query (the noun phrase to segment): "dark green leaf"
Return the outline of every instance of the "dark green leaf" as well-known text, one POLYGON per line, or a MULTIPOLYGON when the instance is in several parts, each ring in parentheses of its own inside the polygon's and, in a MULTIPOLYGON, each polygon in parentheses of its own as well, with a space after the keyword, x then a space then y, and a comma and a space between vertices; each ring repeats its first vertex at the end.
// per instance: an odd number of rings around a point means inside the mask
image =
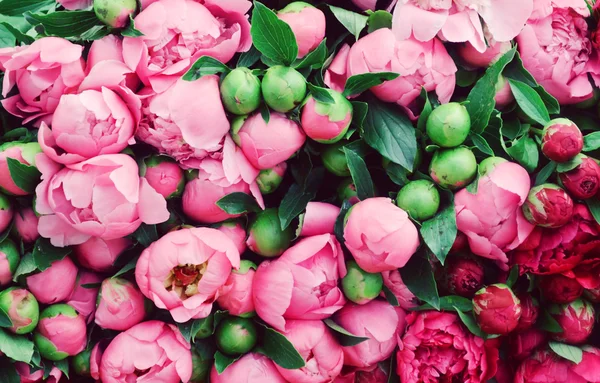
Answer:
POLYGON ((8 359, 4 358, 5 359, 0 360, 0 382, 5 383, 20 383, 21 381, 20 376, 17 371, 13 364, 8 359))
POLYGON ((134 257, 124 266, 116 273, 114 274, 112 278, 116 278, 121 276, 125 274, 130 271, 135 269, 139 257, 134 257))
POLYGON ((357 128, 362 131, 365 119, 367 115, 368 111, 368 104, 364 102, 356 101, 352 101, 351 103, 353 107, 353 115, 352 124, 357 128))
POLYGON ((542 168, 538 173, 535 180, 535 185, 537 186, 542 184, 546 182, 550 177, 557 167, 557 163, 552 161, 550 161, 547 165, 542 168))
POLYGON ((47 14, 36 14, 28 13, 24 16, 32 24, 39 24, 43 26, 44 30, 47 35, 56 36, 66 38, 74 37, 77 38, 95 26, 102 24, 93 11, 59 11, 47 14))
POLYGON ((104 25, 96 25, 80 35, 70 39, 72 40, 85 41, 93 41, 101 39, 106 36, 110 34, 108 27, 104 25))
POLYGON ((426 128, 426 123, 429 116, 433 110, 433 107, 429 99, 426 89, 423 87, 421 90, 420 96, 424 101, 424 106, 422 111, 418 118, 417 127, 421 132, 425 132, 426 128))
POLYGON ((97 282, 99 283, 94 283, 82 284, 81 287, 87 289, 95 289, 100 287, 101 286, 101 282, 97 282))
POLYGON ((6 28, 16 39, 18 43, 25 44, 30 44, 34 42, 35 40, 34 38, 23 33, 19 30, 6 22, 1 22, 0 24, 6 28))
POLYGON ((204 76, 216 74, 221 73, 227 73, 231 70, 227 66, 218 60, 209 56, 203 56, 199 58, 183 76, 182 79, 186 81, 194 81, 199 79, 204 76))
POLYGON ((344 200, 342 204, 340 212, 336 220, 334 230, 337 240, 342 244, 345 242, 343 234, 344 228, 344 220, 347 213, 352 206, 352 205, 348 200, 344 200))
POLYGON ((549 113, 543 101, 537 92, 527 84, 513 79, 509 79, 510 88, 519 106, 525 114, 537 122, 541 125, 545 125, 550 119, 549 113))
POLYGON ((549 344, 550 349, 563 358, 568 360, 578 365, 582 360, 583 354, 583 350, 579 347, 558 342, 554 341, 550 341, 549 344))
POLYGON ((259 352, 263 354, 272 360, 281 367, 288 369, 297 369, 305 366, 305 361, 290 341, 282 334, 270 327, 261 323, 257 324, 263 328, 262 341, 259 352))
POLYGON ((450 204, 431 219, 423 222, 420 231, 424 241, 432 252, 433 252, 441 263, 443 265, 448 254, 456 238, 457 232, 455 207, 452 198, 452 193, 447 193, 450 197, 450 204))
POLYGON ((519 267, 518 265, 514 265, 510 270, 510 272, 506 282, 506 285, 511 288, 512 288, 517 281, 519 277, 519 267))
POLYGON ((317 101, 327 104, 331 104, 335 103, 335 101, 329 92, 330 92, 328 89, 316 86, 312 84, 308 83, 307 86, 313 98, 317 101))
POLYGON ((366 26, 368 21, 368 17, 345 9, 329 5, 329 7, 334 15, 341 24, 358 40, 362 31, 366 26))
POLYGON ((146 247, 150 246, 154 242, 158 240, 158 234, 157 230, 156 225, 150 225, 142 223, 140 226, 132 235, 135 240, 143 246, 146 247))
POLYGON ((11 16, 17 16, 21 17, 27 12, 34 12, 50 5, 54 3, 54 0, 2 0, 0 3, 0 15, 11 16))
POLYGON ((263 104, 260 108, 260 110, 261 116, 266 124, 268 124, 270 120, 270 111, 267 105, 263 104))
POLYGON ((58 248, 53 246, 48 239, 39 237, 36 241, 33 250, 32 254, 35 265, 38 270, 43 271, 49 268, 53 262, 55 262, 64 259, 67 255, 71 253, 72 249, 69 247, 58 248))
POLYGON ((507 148, 507 153, 515 160, 524 167, 530 172, 532 172, 537 168, 539 159, 539 153, 538 146, 535 141, 530 136, 524 136, 514 141, 511 147, 507 148))
POLYGON ((19 277, 23 275, 27 275, 36 271, 37 269, 35 262, 31 253, 27 253, 21 260, 13 277, 13 281, 16 282, 19 277))
POLYGON ((237 67, 247 67, 247 68, 251 67, 260 60, 261 54, 253 45, 248 51, 242 53, 239 58, 237 63, 237 67))
POLYGON ((69 378, 69 366, 68 359, 62 359, 64 360, 54 362, 54 366, 60 370, 66 377, 68 380, 69 378))
MULTIPOLYGON (((440 310, 447 311, 456 311, 457 308, 463 312, 468 312, 472 311, 472 300, 459 296, 444 296, 440 298, 440 310)), ((424 311, 434 309, 430 304, 426 303, 418 307, 410 310, 414 311, 424 311)))
POLYGON ((36 187, 40 181, 41 174, 35 166, 26 165, 15 159, 11 158, 6 158, 9 171, 13 180, 17 187, 28 193, 33 193, 36 187))
POLYGON ((278 212, 282 230, 286 229, 294 218, 295 218, 305 210, 308 203, 315 198, 324 176, 324 168, 317 168, 309 174, 305 187, 302 187, 296 184, 293 184, 288 191, 281 202, 278 212))
POLYGON ((324 322, 329 328, 335 332, 336 336, 340 343, 344 347, 348 347, 356 345, 368 340, 368 337, 363 337, 357 336, 349 332, 339 325, 335 323, 332 319, 325 319, 324 322))
POLYGON ((470 87, 476 82, 479 76, 479 72, 477 71, 473 71, 461 69, 459 69, 456 73, 456 85, 463 88, 470 87))
POLYGON ((410 174, 408 170, 399 165, 394 163, 390 163, 386 168, 386 172, 392 182, 399 186, 403 186, 410 182, 408 178, 409 174, 410 174))
POLYGON ((358 198, 362 200, 376 196, 375 195, 374 186, 368 169, 364 160, 354 151, 345 146, 342 151, 344 151, 353 182, 356 188, 358 198))
POLYGON ((596 150, 600 147, 600 132, 593 132, 583 137, 584 141, 583 151, 588 152, 596 150))
POLYGON ((432 267, 423 250, 421 250, 414 254, 403 268, 400 269, 401 278, 410 291, 419 299, 431 305, 437 310, 439 310, 440 306, 439 296, 436 282, 434 276, 432 267))
POLYGON ((579 154, 572 159, 568 161, 560 163, 557 164, 556 171, 559 173, 565 173, 570 171, 574 169, 580 165, 583 162, 583 158, 581 154, 579 154))
POLYGON ((193 319, 187 322, 178 324, 178 327, 182 335, 186 340, 188 342, 192 343, 194 342, 199 330, 204 327, 211 336, 216 326, 214 326, 214 315, 210 314, 208 317, 200 319, 193 319))
POLYGON ((145 35, 140 31, 135 28, 135 23, 133 18, 131 14, 130 14, 129 18, 130 20, 129 24, 121 33, 122 36, 129 37, 140 37, 145 35))
POLYGON ((16 335, 12 334, 7 331, 0 329, 0 351, 4 353, 8 357, 16 361, 27 363, 31 361, 33 354, 34 346, 33 342, 28 339, 24 336, 16 335))
POLYGON ((383 156, 391 161, 400 165, 409 171, 413 171, 414 161, 417 151, 417 143, 415 130, 410 120, 403 114, 396 109, 378 101, 373 100, 369 102, 369 109, 364 124, 364 129, 362 137, 368 145, 375 149, 383 156))
POLYGON ((235 192, 227 195, 223 197, 215 203, 222 209, 222 210, 229 214, 234 215, 241 214, 249 212, 257 212, 261 210, 260 206, 259 206, 254 197, 248 194, 240 192, 235 192))
POLYGON ((600 224, 600 201, 596 198, 590 198, 592 199, 588 199, 585 201, 588 207, 596 222, 600 224))
POLYGON ((386 28, 392 28, 392 13, 383 10, 379 10, 370 14, 368 18, 368 33, 371 33, 379 29, 386 28))
POLYGON ((219 324, 220 324, 222 320, 228 317, 229 315, 228 311, 219 310, 215 312, 213 316, 213 333, 215 332, 219 324))
POLYGON ((0 327, 7 328, 9 328, 13 326, 13 325, 12 321, 8 315, 4 310, 5 309, 0 308, 0 327))
POLYGON ((389 304, 395 307, 399 307, 399 302, 397 298, 389 288, 385 285, 384 284, 382 290, 383 292, 385 297, 389 304))
POLYGON ((314 69, 318 69, 322 67, 327 57, 328 52, 326 44, 326 38, 321 41, 318 47, 309 53, 296 64, 293 66, 297 69, 309 68, 314 69))
POLYGON ((0 24, 0 48, 10 47, 14 47, 16 45, 17 39, 15 36, 4 24, 0 24))
POLYGON ((470 137, 473 143, 481 152, 490 156, 494 156, 495 155, 492 148, 490 146, 487 141, 484 137, 477 133, 472 133, 471 132, 470 137))
POLYGON ((224 372, 227 367, 228 367, 240 358, 241 358, 241 355, 236 358, 233 358, 224 354, 219 351, 216 351, 214 355, 214 362, 215 368, 217 372, 219 375, 224 372))
POLYGON ((366 73, 352 76, 346 80, 344 92, 343 95, 347 97, 360 94, 369 89, 375 86, 382 84, 383 82, 397 78, 399 75, 398 73, 386 72, 378 72, 374 73, 366 73))
POLYGON ((471 131, 478 133, 482 133, 487 126, 493 110, 495 106, 495 102, 494 98, 496 93, 495 87, 499 77, 506 65, 512 61, 516 51, 516 47, 514 47, 488 68, 484 76, 479 79, 469 94, 467 99, 469 102, 466 106, 471 118, 471 131))
POLYGON ((487 336, 481 329, 477 323, 475 319, 471 313, 465 313, 456 307, 455 306, 455 310, 458 314, 460 318, 463 323, 472 334, 481 338, 486 338, 487 336))
POLYGON ((389 364, 388 373, 387 383, 400 383, 400 379, 399 375, 397 371, 397 360, 395 356, 397 352, 392 352, 392 356, 389 360, 389 364))
POLYGON ((254 7, 252 12, 251 27, 251 34, 254 46, 265 56, 276 63, 290 66, 295 60, 298 54, 298 48, 294 33, 288 24, 278 18, 276 14, 258 1, 254 1, 254 7))
POLYGON ((537 327, 545 331, 553 333, 559 333, 563 331, 563 330, 559 323, 549 314, 547 310, 541 308, 539 315, 538 321, 536 323, 537 327))

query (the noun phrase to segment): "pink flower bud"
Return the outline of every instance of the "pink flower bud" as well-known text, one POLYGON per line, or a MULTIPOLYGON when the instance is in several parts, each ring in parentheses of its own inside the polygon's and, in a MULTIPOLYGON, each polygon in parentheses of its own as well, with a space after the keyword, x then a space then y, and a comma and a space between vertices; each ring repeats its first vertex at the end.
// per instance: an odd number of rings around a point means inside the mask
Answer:
POLYGON ((253 281, 256 269, 256 265, 250 261, 242 259, 239 270, 233 270, 225 284, 221 287, 217 301, 218 305, 223 309, 229 311, 229 314, 244 317, 252 315, 255 309, 252 294, 253 281))
POLYGON ((52 304, 65 301, 70 297, 75 287, 78 269, 68 256, 61 260, 53 262, 49 268, 43 271, 27 277, 26 282, 29 289, 40 303, 47 304, 52 304))
POLYGON ((2 194, 0 194, 0 233, 4 232, 8 227, 13 217, 13 209, 8 198, 2 194))
POLYGON ((477 260, 472 258, 460 257, 457 256, 448 258, 445 266, 444 279, 446 289, 451 293, 465 297, 470 298, 483 286, 484 272, 482 263, 477 260))
POLYGON ((578 299, 570 303, 560 305, 556 304, 552 305, 548 310, 550 314, 559 324, 564 331, 557 333, 552 333, 553 339, 563 342, 574 344, 584 343, 593 330, 595 319, 593 306, 585 300, 578 299))
POLYGON ((518 297, 520 301, 522 310, 522 314, 520 318, 517 326, 516 331, 523 331, 528 329, 532 327, 536 322, 538 317, 539 311, 539 305, 538 301, 529 294, 519 294, 518 297))
POLYGON ((145 316, 145 302, 144 297, 140 291, 133 283, 121 278, 110 278, 103 281, 100 290, 98 297, 98 302, 95 315, 95 323, 102 328, 111 330, 124 331, 141 322, 145 316))
POLYGON ((5 286, 11 283, 14 274, 19 264, 20 260, 20 255, 19 251, 17 247, 13 241, 9 239, 5 239, 4 241, 0 242, 0 286, 5 286))
POLYGON ((325 143, 334 143, 340 140, 346 135, 352 119, 353 111, 352 104, 340 93, 336 91, 328 89, 327 91, 334 101, 333 103, 326 103, 318 101, 313 97, 309 97, 302 109, 301 122, 302 128, 308 137, 318 142, 325 143))
POLYGON ((91 6, 93 1, 94 0, 57 0, 58 3, 62 5, 65 9, 70 10, 82 10, 87 8, 91 6))
POLYGON ((73 252, 77 260, 83 267, 99 272, 106 272, 111 270, 117 258, 131 245, 131 241, 126 238, 119 238, 111 240, 104 240, 98 237, 92 237, 84 243, 73 247, 73 252))
POLYGON ((502 108, 514 101, 514 96, 511 89, 508 81, 502 76, 500 76, 495 88, 496 92, 494 99, 496 103, 496 108, 502 108))
POLYGON ((62 360, 69 356, 73 356, 84 350, 87 340, 85 319, 80 315, 78 315, 74 308, 66 304, 57 304, 48 307, 41 313, 39 322, 36 333, 34 335, 34 341, 39 350, 42 357, 54 361, 62 360))
POLYGON ((483 52, 479 52, 472 44, 468 42, 458 45, 458 53, 462 60, 471 68, 486 68, 491 64, 498 60, 501 56, 512 48, 512 45, 510 41, 504 42, 497 42, 489 47, 483 52))
POLYGON ((283 180, 283 178, 287 169, 287 162, 283 162, 270 169, 265 169, 261 170, 256 180, 260 191, 262 195, 271 194, 279 187, 283 180))
POLYGON ((28 364, 21 362, 17 362, 14 364, 20 379, 20 383, 59 383, 62 377, 62 372, 58 368, 54 367, 50 370, 49 376, 44 380, 44 369, 39 369, 32 372, 32 368, 28 364))
POLYGON ((9 329, 16 334, 26 334, 32 332, 38 324, 39 316, 39 304, 33 295, 28 291, 24 289, 16 287, 12 287, 0 292, 0 308, 8 315, 11 320, 13 325, 9 329))
POLYGON ((83 270, 80 270, 74 290, 70 297, 68 298, 67 303, 68 304, 77 310, 77 312, 85 318, 89 324, 93 319, 93 315, 96 309, 96 303, 99 289, 99 285, 102 280, 101 277, 94 273, 83 270))
POLYGON ((511 357, 519 361, 526 359, 539 347, 546 343, 547 337, 547 333, 536 328, 532 328, 522 332, 517 332, 509 336, 508 339, 509 348, 511 357))
POLYGON ((240 220, 230 221, 224 222, 215 228, 223 233, 233 241, 237 248, 239 253, 242 254, 244 253, 247 247, 246 242, 247 232, 240 220))
POLYGON ((582 159, 582 163, 572 170, 564 173, 559 173, 559 179, 562 184, 575 198, 582 199, 588 199, 594 197, 600 188, 600 166, 594 159, 584 156, 582 159))
POLYGON ((34 242, 39 236, 37 228, 38 222, 38 218, 32 208, 26 208, 19 211, 15 216, 14 224, 17 232, 20 238, 26 243, 34 242))
POLYGON ((538 283, 539 287, 544 298, 549 301, 555 303, 563 304, 571 302, 575 300, 581 296, 583 292, 583 288, 579 282, 574 278, 570 278, 560 274, 550 275, 541 277, 538 283))
POLYGON ((301 216, 300 231, 300 236, 304 237, 325 234, 334 234, 334 228, 336 220, 340 212, 340 208, 332 204, 320 202, 308 202, 305 213, 301 216))
POLYGON ((522 309, 519 300, 508 286, 501 284, 494 284, 486 287, 478 291, 473 298, 473 311, 477 322, 483 331, 489 334, 496 334, 505 335, 514 330, 517 326, 522 313, 522 309))
POLYGON ((109 344, 109 340, 104 339, 100 341, 92 348, 90 356, 90 373, 91 377, 98 381, 100 380, 100 366, 103 354, 109 344))
POLYGON ((311 51, 315 49, 321 42, 325 36, 326 22, 325 16, 323 12, 317 8, 305 2, 298 1, 291 3, 277 13, 278 17, 289 25, 294 33, 298 47, 298 58, 302 58, 311 51))
POLYGON ((145 159, 145 172, 144 176, 152 188, 153 188, 166 199, 168 199, 182 195, 185 185, 185 179, 183 171, 177 163, 169 157, 165 156, 152 156, 145 159))
POLYGON ((544 127, 541 146, 543 154, 549 159, 556 162, 565 162, 570 160, 580 153, 583 147, 583 136, 577 125, 568 119, 561 118, 552 120, 544 127))
POLYGON ((565 190, 554 184, 542 184, 531 189, 525 202, 522 207, 525 218, 531 223, 541 227, 554 228, 561 227, 571 220, 573 213, 573 201, 565 190))
MULTIPOLYGON (((399 306, 406 310, 416 307, 418 304, 418 300, 414 294, 407 287, 402 280, 399 270, 395 270, 382 272, 383 282, 386 287, 391 291, 399 302, 399 306)), ((382 296, 384 295, 382 292, 382 296)))

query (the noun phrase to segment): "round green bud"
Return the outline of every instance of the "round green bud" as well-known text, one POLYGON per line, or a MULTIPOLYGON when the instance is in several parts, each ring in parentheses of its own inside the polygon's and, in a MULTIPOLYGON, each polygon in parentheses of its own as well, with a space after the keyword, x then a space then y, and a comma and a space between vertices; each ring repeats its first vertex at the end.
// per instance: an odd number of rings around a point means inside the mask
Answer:
POLYGON ((264 169, 260 171, 257 177, 256 181, 258 185, 261 194, 266 195, 273 193, 281 184, 287 168, 287 164, 285 162, 270 169, 264 169))
POLYGON ((9 317, 14 325, 9 329, 17 335, 30 333, 35 329, 38 323, 40 314, 38 302, 31 292, 22 288, 16 287, 12 287, 0 292, 0 307, 9 317))
POLYGON ((301 1, 296 1, 289 4, 278 12, 278 13, 282 14, 289 13, 299 13, 303 10, 308 7, 314 7, 314 6, 308 3, 301 1))
POLYGON ((346 177, 350 176, 350 172, 345 154, 342 150, 343 146, 349 143, 346 141, 343 141, 330 145, 321 153, 321 157, 324 165, 327 170, 336 175, 342 177, 346 177))
POLYGON ((418 221, 424 221, 433 217, 439 209, 440 201, 440 195, 435 184, 433 182, 426 180, 416 180, 408 183, 398 193, 396 201, 397 206, 404 210, 414 219, 418 221))
POLYGON ((93 5, 94 11, 98 19, 108 26, 115 28, 124 28, 129 21, 129 17, 135 13, 137 9, 137 0, 94 0, 93 5))
POLYGON ((249 68, 241 67, 233 70, 224 78, 220 86, 221 97, 226 110, 237 115, 243 115, 251 113, 259 107, 261 100, 261 83, 259 79, 249 68))
POLYGON ((306 95, 307 89, 306 79, 296 70, 292 68, 283 66, 273 66, 267 70, 263 78, 262 85, 262 92, 264 100, 269 107, 277 112, 286 113, 290 111, 302 103, 306 95))
POLYGON ((436 151, 431 161, 429 170, 431 178, 440 186, 452 190, 461 188, 467 185, 475 178, 477 171, 477 164, 476 159, 471 150, 465 147, 459 147, 450 149, 444 149, 436 151))
POLYGON ((467 137, 470 131, 471 122, 469 114, 466 108, 462 105, 455 102, 445 104, 441 105, 432 111, 426 122, 426 133, 435 144, 445 148, 455 147, 461 145, 467 137))
POLYGON ((478 172, 480 176, 484 176, 488 174, 498 165, 505 162, 509 162, 507 160, 501 157, 488 157, 481 161, 481 162, 478 167, 478 172))
POLYGON ((250 224, 248 230, 249 236, 247 242, 249 249, 255 253, 265 257, 275 257, 280 255, 289 247, 294 236, 294 231, 291 225, 283 231, 281 227, 277 208, 270 208, 257 213, 250 224))
POLYGON ((253 320, 239 317, 229 317, 221 321, 215 333, 216 343, 219 350, 228 355, 235 355, 244 354, 248 352, 256 345, 258 336, 256 326, 253 320))
POLYGON ((344 294, 350 301, 359 304, 365 304, 379 296, 383 287, 383 279, 381 273, 369 273, 360 268, 354 260, 346 262, 347 274, 342 280, 342 286, 344 294))
POLYGON ((71 363, 73 370, 77 375, 82 376, 90 376, 90 364, 91 352, 92 348, 88 347, 87 348, 72 358, 71 363))
POLYGON ((239 132, 248 117, 248 115, 243 115, 245 116, 238 116, 233 119, 231 123, 230 133, 233 140, 236 144, 236 145, 241 146, 241 141, 239 136, 239 132))

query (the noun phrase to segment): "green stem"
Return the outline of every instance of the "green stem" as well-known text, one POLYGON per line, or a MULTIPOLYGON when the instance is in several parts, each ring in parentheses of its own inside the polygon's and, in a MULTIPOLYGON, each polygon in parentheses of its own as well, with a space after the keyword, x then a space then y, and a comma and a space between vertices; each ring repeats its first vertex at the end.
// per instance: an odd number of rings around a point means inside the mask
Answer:
POLYGON ((535 128, 534 127, 530 127, 530 131, 538 135, 542 136, 543 134, 543 129, 535 128))

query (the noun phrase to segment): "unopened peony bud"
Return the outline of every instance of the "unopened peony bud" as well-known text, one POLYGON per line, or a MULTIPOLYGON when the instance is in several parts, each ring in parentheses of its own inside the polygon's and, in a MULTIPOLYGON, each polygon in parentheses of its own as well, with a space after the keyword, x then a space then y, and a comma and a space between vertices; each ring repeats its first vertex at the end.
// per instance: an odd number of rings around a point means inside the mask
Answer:
POLYGON ((321 153, 321 157, 324 165, 326 169, 335 175, 343 177, 347 177, 350 176, 350 172, 345 154, 341 148, 349 143, 347 141, 343 141, 329 146, 321 153))
POLYGON ((318 47, 325 36, 326 24, 326 19, 324 13, 319 9, 305 2, 297 1, 289 4, 277 13, 278 17, 289 25, 293 32, 298 46, 298 58, 304 57, 311 51, 318 47))
POLYGON ((86 343, 86 326, 84 318, 77 313, 72 307, 66 304, 58 304, 47 307, 40 315, 40 319, 37 330, 34 335, 34 341, 42 357, 54 361, 60 361, 70 356, 74 356, 84 350, 86 343))
POLYGON ((521 303, 509 287, 503 284, 495 284, 486 287, 478 291, 473 298, 473 312, 481 330, 489 334, 496 334, 505 335, 514 330, 517 326, 522 313, 521 303))
POLYGON ((184 172, 180 167, 176 161, 166 156, 154 155, 144 159, 145 169, 143 176, 147 180, 151 187, 164 197, 168 199, 181 196, 185 187, 185 181, 184 172))
POLYGON ((494 99, 496 103, 496 108, 501 108, 506 106, 514 101, 514 96, 510 87, 509 83, 504 76, 500 75, 495 87, 496 93, 494 99))
POLYGON ((539 312, 539 305, 538 301, 529 294, 519 294, 518 297, 521 304, 522 312, 516 331, 522 331, 526 330, 530 328, 534 325, 537 320, 539 312))
POLYGON ((449 252, 449 254, 454 254, 459 252, 463 250, 469 246, 468 243, 468 237, 463 233, 459 231, 457 234, 452 246, 449 252))
POLYGON ((555 275, 542 276, 539 280, 538 284, 543 297, 550 302, 562 304, 572 302, 581 296, 583 292, 583 288, 577 280, 573 278, 569 278, 560 274, 553 274, 555 275))
POLYGON ((342 201, 348 200, 353 205, 359 202, 357 191, 352 179, 353 178, 345 178, 339 185, 337 189, 337 194, 339 202, 344 202, 342 201))
POLYGON ((536 328, 530 328, 528 330, 511 334, 508 338, 508 343, 510 356, 518 361, 521 361, 527 358, 538 348, 546 344, 547 338, 547 333, 536 328))
POLYGON ((93 0, 93 5, 94 11, 99 20, 110 27, 117 28, 124 28, 129 21, 129 17, 135 13, 137 9, 137 0, 93 0))
POLYGON ((4 232, 8 228, 13 217, 13 209, 11 205, 10 201, 7 197, 0 193, 0 233, 4 232))
POLYGON ((458 147, 450 149, 444 149, 436 151, 432 159, 429 170, 432 178, 436 183, 442 187, 453 190, 461 188, 469 184, 475 178, 477 171, 477 164, 476 159, 471 150, 465 147, 458 147))
POLYGON ((253 348, 257 341, 257 330, 253 320, 251 319, 236 317, 229 317, 221 321, 215 333, 216 344, 219 349, 226 354, 231 355, 235 355, 244 354, 248 352, 253 348))
POLYGON ((273 257, 281 255, 290 245, 293 238, 293 230, 291 226, 282 231, 277 208, 270 208, 258 213, 250 224, 248 232, 249 236, 246 243, 249 249, 254 252, 265 257, 273 257))
POLYGON ((144 297, 138 288, 131 282, 127 280, 119 278, 109 278, 103 281, 98 295, 97 308, 95 314, 95 323, 102 328, 111 330, 124 331, 141 322, 145 316, 145 301, 144 297))
POLYGON ((69 257, 65 257, 64 259, 53 262, 49 268, 41 272, 31 275, 26 278, 27 287, 33 294, 40 303, 47 304, 52 304, 65 301, 70 297, 75 287, 78 271, 78 269, 69 257))
POLYGON ((30 192, 22 189, 15 184, 13 180, 8 166, 7 159, 10 158, 14 159, 25 165, 31 166, 35 166, 35 156, 42 152, 40 145, 36 142, 26 143, 14 142, 11 142, 0 145, 0 191, 13 195, 19 195, 19 196, 31 194, 30 192))
POLYGON ((333 99, 333 103, 325 103, 317 100, 313 97, 309 96, 302 109, 301 122, 302 127, 307 136, 318 142, 325 143, 334 143, 342 139, 346 134, 352 120, 353 112, 352 104, 340 93, 336 91, 328 89, 327 91, 333 99))
POLYGON ((492 172, 498 165, 509 161, 501 157, 488 157, 481 161, 478 167, 478 172, 481 177, 482 177, 492 172))
POLYGON ((304 99, 307 89, 306 80, 303 75, 293 68, 281 66, 273 66, 267 70, 263 78, 262 85, 262 91, 265 102, 270 108, 278 112, 286 113, 290 111, 300 104, 304 99))
POLYGON ((441 105, 433 110, 427 120, 426 125, 426 130, 427 134, 434 144, 438 145, 445 148, 451 148, 461 145, 467 137, 470 131, 471 123, 470 116, 465 106, 455 102, 445 104, 441 105))
POLYGON ((550 314, 558 323, 561 327, 563 331, 551 334, 554 339, 563 342, 573 344, 579 344, 584 342, 590 335, 594 326, 595 319, 593 306, 587 301, 582 299, 578 299, 570 303, 561 305, 555 304, 551 305, 548 310, 550 314))
POLYGON ((522 209, 525 217, 529 222, 538 226, 550 228, 558 228, 569 222, 573 214, 573 201, 565 190, 554 184, 542 184, 531 189, 522 209))
POLYGON ((459 295, 464 297, 471 298, 483 285, 484 274, 483 265, 476 259, 457 256, 448 257, 445 267, 444 274, 444 280, 446 288, 451 294, 459 295))
POLYGON ((10 330, 16 334, 26 334, 32 332, 37 326, 39 318, 39 306, 37 301, 33 295, 28 291, 24 289, 16 287, 12 287, 1 292, 0 293, 0 307, 9 317, 13 324, 10 330))
POLYGON ((593 159, 586 156, 582 156, 582 163, 572 170, 564 173, 559 173, 559 177, 560 181, 567 191, 568 190, 573 197, 584 200, 585 199, 589 199, 595 196, 600 188, 600 165, 593 159))
POLYGON ((344 295, 351 301, 358 304, 365 304, 374 299, 381 293, 383 286, 383 279, 381 273, 369 273, 360 268, 356 262, 352 260, 346 263, 347 272, 346 276, 342 279, 342 284, 344 295))
POLYGON ((279 186, 283 180, 283 178, 287 169, 287 162, 283 162, 270 169, 261 170, 256 180, 260 190, 261 194, 265 195, 273 193, 279 186))
POLYGON ((249 317, 254 315, 254 305, 252 297, 252 289, 255 272, 257 265, 248 260, 241 260, 240 267, 238 270, 233 270, 229 276, 227 281, 220 291, 217 302, 221 308, 228 311, 230 315, 234 315, 244 317, 249 317))
POLYGON ((580 153, 583 147, 583 137, 581 131, 574 122, 564 118, 559 118, 551 121, 544 127, 541 146, 543 154, 549 159, 556 162, 565 162, 570 160, 580 153))
POLYGON ((20 255, 19 251, 17 247, 13 241, 9 239, 5 239, 4 241, 0 242, 0 286, 5 286, 11 283, 14 273, 15 273, 20 261, 20 255))
POLYGON ((512 45, 510 41, 507 42, 497 42, 487 48, 483 53, 474 48, 470 42, 459 44, 457 50, 459 55, 466 65, 471 68, 486 68, 491 64, 498 60, 501 56, 512 48, 512 45))
POLYGON ((19 211, 15 214, 14 221, 14 228, 19 237, 26 243, 30 243, 35 241, 39 237, 38 226, 38 218, 32 208, 26 208, 19 211))
POLYGON ((410 182, 401 189, 397 195, 396 204, 410 215, 410 217, 418 221, 424 221, 433 217, 438 210, 440 203, 440 196, 435 184, 433 182, 426 180, 417 180, 410 182))
POLYGON ((221 97, 226 110, 237 115, 244 115, 249 114, 254 111, 259 107, 261 100, 261 83, 258 77, 249 68, 241 67, 233 70, 224 78, 220 86, 221 97))

